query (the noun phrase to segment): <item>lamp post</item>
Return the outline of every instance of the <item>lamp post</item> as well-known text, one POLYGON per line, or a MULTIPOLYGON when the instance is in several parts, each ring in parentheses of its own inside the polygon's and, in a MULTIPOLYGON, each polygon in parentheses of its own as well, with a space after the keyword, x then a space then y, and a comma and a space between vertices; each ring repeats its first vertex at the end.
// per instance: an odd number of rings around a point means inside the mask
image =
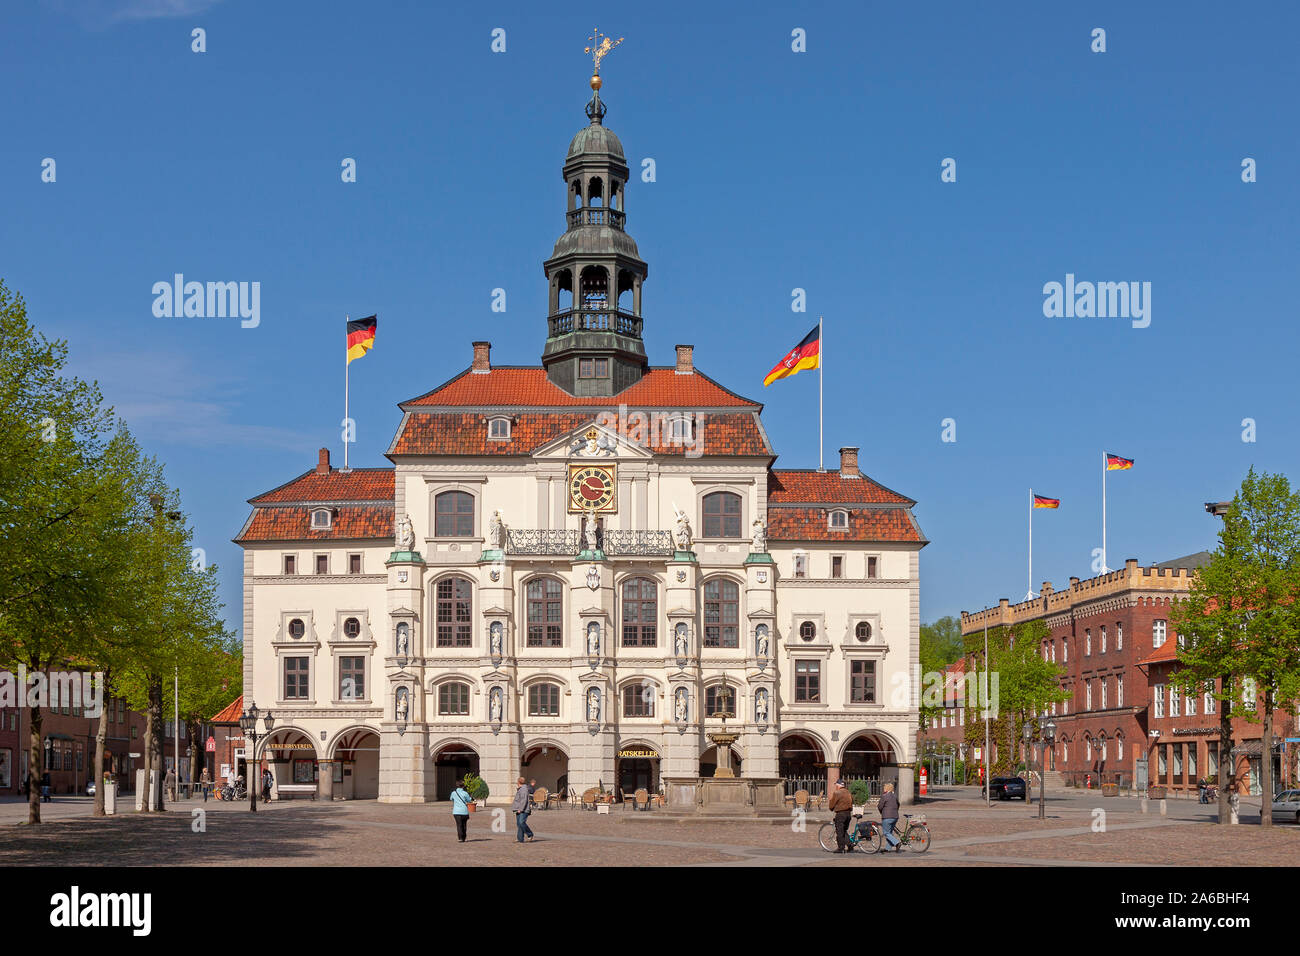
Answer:
POLYGON ((263 717, 254 703, 242 713, 239 721, 244 737, 252 740, 252 762, 250 766, 249 792, 250 796, 250 811, 256 812, 257 800, 257 791, 261 779, 253 779, 254 773, 260 778, 257 740, 270 735, 273 729, 275 719, 269 710, 263 717), (263 721, 266 729, 264 733, 257 733, 257 727, 259 716, 263 721))
POLYGON ((1022 729, 1024 745, 1026 801, 1027 804, 1032 781, 1031 775, 1032 761, 1031 757, 1033 736, 1032 718, 1026 717, 1022 729))
POLYGON ((1042 756, 1040 760, 1040 785, 1039 820, 1045 820, 1045 773, 1044 773, 1046 761, 1045 757, 1046 749, 1054 746, 1054 739, 1056 728, 1055 723, 1049 718, 1042 727, 1042 756))

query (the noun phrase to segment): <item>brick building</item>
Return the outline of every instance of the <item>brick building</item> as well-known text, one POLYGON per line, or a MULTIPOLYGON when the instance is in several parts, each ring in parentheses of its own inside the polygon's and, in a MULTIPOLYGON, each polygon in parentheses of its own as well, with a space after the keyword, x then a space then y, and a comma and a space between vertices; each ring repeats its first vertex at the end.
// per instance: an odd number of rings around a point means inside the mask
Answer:
MULTIPOLYGON (((1220 775, 1222 761, 1218 749, 1218 701, 1203 693, 1188 698, 1168 686, 1168 675, 1175 667, 1179 639, 1171 624, 1171 606, 1189 594, 1195 570, 1209 560, 1209 552, 1199 553, 1146 568, 1130 558, 1122 569, 1084 580, 1071 577, 1069 589, 1057 591, 1046 581, 1038 598, 1014 604, 1003 598, 996 607, 961 615, 962 635, 973 635, 986 627, 1015 626, 1042 619, 1050 630, 1041 649, 1043 656, 1067 668, 1061 684, 1071 697, 1048 711, 1057 726, 1055 747, 1047 754, 1047 770, 1059 772, 1068 784, 1096 787, 1102 779, 1128 786, 1146 776, 1150 785, 1162 784, 1175 791, 1194 791, 1200 778, 1220 775)), ((1234 718, 1232 763, 1241 793, 1259 793, 1262 725, 1234 718)), ((980 715, 957 709, 924 734, 938 746, 953 745, 961 755, 967 717, 980 715)), ((1273 756, 1280 779, 1294 779, 1294 756, 1278 746, 1273 756)), ((1295 736, 1295 718, 1279 711, 1277 737, 1295 736)), ((961 674, 951 669, 950 684, 961 674)))

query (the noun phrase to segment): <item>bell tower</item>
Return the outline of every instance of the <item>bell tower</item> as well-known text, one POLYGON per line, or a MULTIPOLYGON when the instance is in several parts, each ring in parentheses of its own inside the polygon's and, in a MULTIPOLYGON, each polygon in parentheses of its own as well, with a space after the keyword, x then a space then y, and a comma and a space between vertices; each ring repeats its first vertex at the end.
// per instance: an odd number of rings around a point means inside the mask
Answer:
POLYGON ((630 173, 619 138, 602 124, 608 108, 601 100, 600 60, 621 42, 593 33, 592 46, 585 51, 593 55, 595 71, 589 82, 594 93, 585 110, 589 123, 572 139, 562 170, 567 195, 566 230, 543 265, 548 282, 548 333, 542 359, 549 380, 574 396, 613 396, 639 380, 648 362, 642 339, 642 285, 649 271, 626 229, 625 190, 630 173))

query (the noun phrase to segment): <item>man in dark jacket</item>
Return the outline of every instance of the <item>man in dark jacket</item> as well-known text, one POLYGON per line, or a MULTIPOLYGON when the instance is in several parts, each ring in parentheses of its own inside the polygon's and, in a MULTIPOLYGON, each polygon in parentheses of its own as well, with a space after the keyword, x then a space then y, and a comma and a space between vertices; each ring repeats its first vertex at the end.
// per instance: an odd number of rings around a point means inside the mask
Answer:
POLYGON ((902 847, 900 842, 893 834, 894 827, 899 817, 899 802, 892 783, 886 783, 883 788, 883 793, 879 800, 878 808, 881 816, 883 833, 888 845, 887 849, 891 849, 901 853, 902 847))
POLYGON ((525 779, 521 775, 517 783, 518 788, 511 808, 516 813, 517 837, 517 843, 532 842, 533 834, 528 824, 527 819, 531 809, 532 798, 530 789, 525 779))
POLYGON ((836 853, 848 852, 848 831, 853 803, 852 797, 842 780, 836 780, 829 802, 828 807, 834 814, 834 821, 837 845, 836 853))

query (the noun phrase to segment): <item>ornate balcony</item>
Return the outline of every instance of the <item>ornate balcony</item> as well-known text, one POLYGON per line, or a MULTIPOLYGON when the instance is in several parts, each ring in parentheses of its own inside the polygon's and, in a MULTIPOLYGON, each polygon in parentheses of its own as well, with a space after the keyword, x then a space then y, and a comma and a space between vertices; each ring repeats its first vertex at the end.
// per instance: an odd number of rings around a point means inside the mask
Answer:
MULTIPOLYGON (((556 529, 507 529, 506 553, 518 555, 547 555, 575 557, 583 550, 582 534, 578 530, 556 529)), ((668 556, 674 554, 674 544, 671 531, 655 530, 597 530, 597 546, 608 556, 668 556)))
POLYGON ((604 308, 578 308, 556 313, 548 318, 548 335, 552 337, 576 331, 611 331, 641 339, 643 324, 642 317, 621 310, 604 308))
POLYGON ((624 230, 625 218, 625 212, 616 209, 597 207, 584 207, 567 212, 567 224, 569 229, 586 225, 593 225, 598 226, 607 225, 620 231, 624 230))

